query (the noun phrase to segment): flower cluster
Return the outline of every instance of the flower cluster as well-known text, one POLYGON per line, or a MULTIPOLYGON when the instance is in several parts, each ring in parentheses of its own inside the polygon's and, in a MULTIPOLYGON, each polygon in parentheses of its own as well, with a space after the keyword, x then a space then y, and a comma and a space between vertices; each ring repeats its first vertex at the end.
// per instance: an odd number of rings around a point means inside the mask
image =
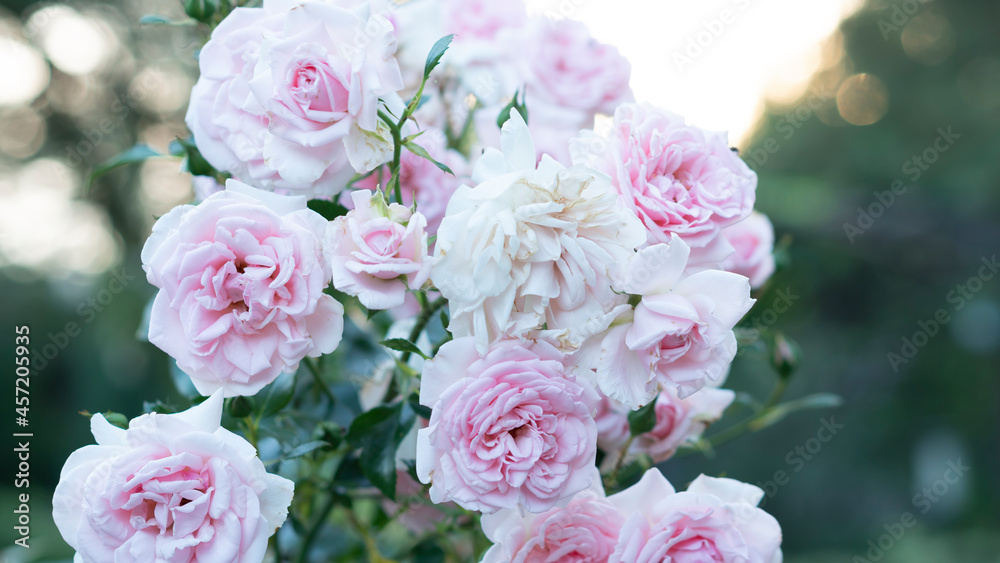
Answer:
MULTIPOLYGON (((654 105, 633 102, 628 61, 613 47, 597 42, 579 22, 529 16, 521 3, 486 0, 415 0, 407 3, 349 0, 264 0, 262 7, 233 9, 215 28, 199 57, 200 74, 186 115, 194 143, 215 171, 197 179, 199 204, 179 206, 157 221, 141 255, 148 281, 158 289, 149 314, 148 336, 209 399, 184 413, 142 415, 123 431, 97 415, 91 420, 98 445, 79 449, 65 466, 54 506, 58 528, 84 561, 259 561, 292 503, 292 482, 266 472, 254 449, 261 420, 314 399, 293 375, 304 364, 328 407, 299 426, 317 425, 318 447, 281 447, 282 456, 313 456, 316 463, 277 464, 315 487, 321 478, 302 468, 355 467, 388 498, 400 490, 484 514, 482 528, 493 543, 483 562, 597 561, 602 562, 715 561, 780 563, 780 527, 757 506, 761 490, 729 479, 698 477, 685 492, 676 492, 655 467, 630 488, 618 481, 618 468, 634 459, 660 463, 699 440, 736 397, 722 386, 738 349, 735 327, 755 302, 751 295, 774 271, 772 226, 754 207, 757 177, 730 148, 725 134, 703 130, 654 105), (325 384, 360 365, 376 367, 346 405, 325 384), (253 444, 219 427, 224 397, 244 428, 253 444), (380 341, 389 352, 368 363, 365 344, 345 352, 343 342, 380 341), (346 415, 354 421, 343 436, 329 429, 346 415), (288 396, 274 408, 273 391, 283 384, 288 396), (609 126, 594 132, 598 115, 609 116, 609 126), (606 497, 605 480, 620 491, 606 497)), ((331 480, 319 487, 333 496, 317 527, 346 493, 331 480)), ((299 560, 307 560, 315 529, 303 536, 299 560)))

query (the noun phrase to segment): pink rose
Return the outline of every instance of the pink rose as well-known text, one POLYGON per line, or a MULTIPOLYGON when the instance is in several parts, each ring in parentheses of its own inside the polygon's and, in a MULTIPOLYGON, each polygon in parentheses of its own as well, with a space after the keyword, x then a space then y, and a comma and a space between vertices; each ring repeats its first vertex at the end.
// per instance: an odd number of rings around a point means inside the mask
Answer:
POLYGON ((306 198, 271 194, 229 179, 226 190, 210 196, 198 206, 182 205, 157 220, 140 256, 149 282, 159 288, 150 315, 149 341, 175 358, 178 366, 190 376, 197 390, 205 396, 223 388, 226 396, 253 395, 284 371, 293 372, 303 358, 332 352, 340 342, 343 326, 343 307, 324 291, 331 278, 320 244, 327 222, 318 214, 306 208, 306 198))
POLYGON ((461 42, 469 40, 493 40, 501 30, 523 27, 527 19, 526 5, 520 0, 512 0, 501 2, 493 0, 443 0, 444 24, 448 34, 456 34, 456 41, 461 42))
POLYGON ((605 563, 613 552, 624 517, 615 506, 606 500, 599 475, 594 469, 594 483, 590 489, 577 494, 563 507, 553 508, 541 514, 522 514, 515 510, 504 510, 494 514, 484 515, 482 521, 484 533, 494 544, 486 553, 481 563, 558 563, 562 562, 587 563, 605 563))
POLYGON ((477 352, 473 336, 447 342, 425 367, 421 385, 420 403, 433 408, 429 427, 418 432, 416 461, 419 480, 431 484, 430 496, 435 503, 450 500, 467 509, 491 513, 500 509, 520 507, 531 512, 541 512, 591 485, 596 453, 596 429, 590 412, 598 397, 587 385, 578 383, 565 367, 563 354, 543 340, 529 344, 510 340, 495 342, 481 358, 477 352))
POLYGON ((624 288, 627 293, 642 297, 633 311, 627 311, 614 321, 600 345, 601 353, 596 372, 597 381, 603 393, 634 409, 657 397, 661 387, 677 387, 681 398, 686 397, 710 383, 721 381, 736 353, 736 339, 732 329, 754 303, 746 277, 726 272, 708 270, 684 276, 690 250, 676 234, 669 244, 650 246, 638 252, 629 267, 624 288))
POLYGON ((756 506, 763 497, 763 490, 734 480, 700 476, 692 482, 687 491, 678 494, 658 470, 650 469, 638 483, 608 499, 627 516, 609 563, 659 563, 665 561, 679 562, 778 563, 782 562, 780 526, 774 518, 756 506))
POLYGON ((532 18, 525 27, 508 37, 503 47, 508 57, 492 64, 486 74, 500 91, 494 96, 484 96, 472 89, 478 98, 495 101, 494 105, 476 113, 477 132, 485 145, 495 147, 498 143, 498 133, 495 123, 499 108, 520 88, 526 88, 526 98, 529 115, 528 123, 539 159, 544 153, 564 164, 569 164, 571 159, 569 140, 578 134, 580 130, 594 127, 594 117, 599 114, 612 114, 619 105, 635 100, 630 85, 631 66, 629 62, 615 47, 597 42, 583 23, 568 19, 554 20, 540 16, 532 18))
POLYGON ((574 162, 592 166, 612 176, 612 182, 624 201, 639 217, 646 227, 649 244, 669 242, 672 234, 678 234, 691 248, 703 248, 715 243, 722 228, 748 217, 754 205, 757 176, 729 147, 725 133, 710 132, 685 124, 683 118, 646 104, 624 104, 616 110, 610 132, 602 137, 586 131, 571 142, 574 162))
MULTIPOLYGON (((664 389, 657 397, 655 404, 656 424, 651 431, 637 436, 633 441, 626 455, 631 456, 642 453, 648 454, 656 464, 668 460, 681 445, 696 443, 710 424, 718 420, 735 398, 734 391, 707 387, 681 400, 675 388, 664 389)), ((602 450, 610 454, 607 458, 616 462, 629 436, 628 414, 631 409, 606 397, 597 417, 599 433, 598 443, 602 450)))
POLYGON ((755 289, 760 288, 768 280, 775 270, 775 262, 773 254, 774 242, 774 229, 769 219, 764 214, 754 211, 749 217, 723 230, 723 235, 736 251, 721 263, 723 270, 743 275, 749 278, 751 287, 755 289))
MULTIPOLYGON (((447 148, 447 140, 444 132, 436 128, 427 128, 414 142, 426 150, 431 157, 451 168, 455 175, 448 174, 426 159, 404 149, 401 156, 399 179, 404 202, 416 201, 418 211, 427 219, 427 233, 436 234, 447 208, 448 201, 461 184, 470 182, 468 177, 469 165, 465 158, 457 151, 447 148)), ((376 173, 354 184, 356 188, 375 190, 379 187, 380 177, 376 173)), ((350 208, 354 207, 349 194, 343 194, 340 202, 350 208)), ((388 167, 384 167, 381 179, 383 186, 391 177, 388 167)))
POLYGON ((590 122, 597 113, 611 114, 619 105, 634 100, 630 85, 631 64, 615 47, 598 42, 583 23, 569 19, 554 20, 544 17, 534 17, 524 31, 523 60, 523 78, 527 86, 528 105, 534 119, 536 106, 545 105, 546 111, 571 110, 578 112, 575 121, 590 122))
POLYGON ((77 551, 77 562, 113 561, 120 562, 160 561, 173 563, 218 562, 261 563, 266 554, 268 538, 284 523, 293 494, 293 483, 282 477, 267 473, 253 446, 241 437, 219 426, 224 399, 218 392, 201 404, 176 415, 146 414, 131 421, 127 430, 113 426, 99 413, 91 418, 91 428, 97 443, 77 450, 66 461, 53 497, 53 518, 63 538, 77 551))
POLYGON ((397 203, 387 204, 381 192, 373 198, 371 191, 360 190, 352 193, 354 209, 330 223, 325 236, 325 253, 332 269, 333 284, 336 289, 357 297, 365 307, 375 310, 391 309, 403 305, 407 289, 419 289, 429 277, 432 261, 428 255, 427 235, 425 231, 426 221, 420 213, 413 213, 407 208, 397 203))
POLYGON ((198 58, 202 74, 194 89, 186 120, 202 153, 213 166, 266 189, 299 192, 307 195, 328 196, 338 193, 355 172, 364 173, 385 162, 392 149, 386 128, 377 117, 379 98, 389 98, 402 88, 402 79, 394 55, 396 46, 391 23, 380 15, 368 16, 369 8, 362 2, 341 2, 337 5, 316 1, 294 2, 267 0, 262 8, 238 8, 217 27, 198 58))

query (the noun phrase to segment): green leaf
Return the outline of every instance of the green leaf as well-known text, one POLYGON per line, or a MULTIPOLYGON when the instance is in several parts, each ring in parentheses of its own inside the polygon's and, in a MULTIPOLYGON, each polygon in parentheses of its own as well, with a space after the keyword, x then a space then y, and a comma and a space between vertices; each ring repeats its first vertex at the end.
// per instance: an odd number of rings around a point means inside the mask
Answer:
POLYGON ((408 398, 409 405, 416 415, 429 420, 432 413, 432 409, 419 403, 419 397, 418 393, 412 393, 408 398))
POLYGON ((390 349, 401 352, 408 352, 412 354, 417 354, 425 359, 429 359, 431 358, 424 353, 413 343, 403 338, 394 338, 379 342, 384 346, 390 349))
POLYGON ((656 418, 655 405, 656 401, 654 398, 651 402, 637 410, 633 411, 628 414, 628 419, 631 436, 637 436, 649 432, 656 426, 656 418))
POLYGON ((429 537, 417 544, 412 550, 414 563, 444 563, 446 560, 446 555, 444 551, 438 544, 438 539, 434 537, 429 537))
POLYGON ((254 404, 253 397, 238 396, 227 400, 227 408, 230 415, 236 418, 243 418, 249 416, 254 410, 254 404))
POLYGON ((361 449, 360 464, 362 471, 369 481, 391 500, 395 500, 396 476, 395 458, 397 449, 415 421, 414 411, 405 402, 398 402, 392 405, 379 406, 358 416, 352 423, 347 436, 348 443, 361 449))
POLYGON ((129 425, 129 419, 123 414, 111 411, 106 411, 108 412, 101 413, 106 420, 113 425, 119 428, 128 429, 129 425))
POLYGON ((183 171, 189 172, 193 175, 200 176, 216 176, 218 172, 202 155, 191 138, 186 140, 178 138, 168 146, 171 155, 182 156, 184 160, 181 167, 183 171))
POLYGON ((140 17, 139 22, 140 26, 145 25, 162 25, 180 27, 192 26, 197 25, 197 22, 193 20, 171 20, 164 16, 156 14, 147 14, 140 17))
POLYGON ((157 158, 165 156, 165 155, 145 144, 137 144, 100 165, 93 170, 90 176, 88 183, 92 183, 98 177, 120 167, 143 162, 151 158, 157 158))
POLYGON ((451 34, 443 37, 434 44, 429 52, 425 63, 424 74, 424 80, 426 80, 434 69, 439 64, 442 57, 449 47, 455 35, 451 34))
POLYGON ((344 206, 330 200, 316 199, 312 199, 307 202, 307 207, 323 216, 327 221, 331 221, 338 217, 346 215, 349 210, 344 206))
POLYGON ((519 101, 518 97, 520 93, 518 90, 514 95, 512 99, 500 112, 497 119, 497 124, 499 128, 502 128, 505 123, 509 120, 511 111, 512 109, 516 109, 527 124, 529 118, 528 109, 526 105, 526 92, 519 101))
POLYGON ((307 454, 318 449, 331 446, 327 441, 311 441, 299 445, 294 448, 283 457, 284 460, 293 459, 307 454))
POLYGON ((456 174, 446 165, 436 160, 422 147, 412 142, 406 141, 403 145, 414 154, 431 162, 439 169, 453 176, 456 174))
POLYGON ((768 411, 750 425, 750 430, 757 431, 775 424, 791 414, 798 411, 839 407, 843 402, 840 396, 828 393, 818 393, 794 400, 779 404, 768 411))
POLYGON ((294 375, 286 374, 282 374, 262 390, 256 397, 262 397, 258 404, 258 416, 262 418, 273 415, 282 409, 290 403, 294 395, 296 379, 294 375))

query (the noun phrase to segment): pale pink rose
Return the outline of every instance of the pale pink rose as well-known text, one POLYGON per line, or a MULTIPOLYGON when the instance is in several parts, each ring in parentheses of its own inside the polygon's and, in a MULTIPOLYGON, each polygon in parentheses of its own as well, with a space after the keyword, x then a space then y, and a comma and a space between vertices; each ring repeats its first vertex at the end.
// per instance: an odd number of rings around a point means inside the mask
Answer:
POLYGON ((754 211, 748 218, 724 229, 723 235, 735 250, 722 264, 721 269, 743 275, 749 278, 751 287, 755 289, 760 288, 768 280, 775 270, 775 260, 773 255, 774 243, 774 229, 769 219, 764 214, 754 211))
POLYGON ((441 5, 444 14, 444 23, 447 34, 455 34, 458 45, 467 40, 493 40, 502 30, 522 27, 527 22, 527 12, 525 4, 520 0, 511 0, 500 2, 493 0, 442 0, 441 5))
POLYGON ((693 481, 686 492, 677 492, 656 468, 648 470, 639 483, 607 499, 628 517, 622 526, 616 547, 608 563, 659 563, 666 561, 681 563, 723 562, 728 563, 778 563, 782 561, 780 527, 775 519, 756 506, 763 497, 763 490, 731 479, 713 478, 702 475, 693 481))
MULTIPOLYGON (((675 388, 664 389, 657 397, 655 404, 656 423, 652 431, 636 436, 626 454, 629 458, 640 454, 648 454, 656 464, 671 458, 680 446, 696 444, 709 425, 719 419, 735 398, 735 393, 730 390, 707 387, 681 400, 675 388)), ((629 436, 628 415, 631 409, 612 399, 604 398, 603 405, 595 419, 598 423, 599 436, 598 443, 600 448, 609 454, 608 459, 615 464, 629 436)))
POLYGON ((357 297, 365 307, 374 310, 389 309, 403 305, 407 289, 419 289, 429 277, 432 261, 428 254, 427 235, 425 231, 426 221, 421 213, 412 213, 408 208, 396 203, 387 204, 382 194, 360 189, 352 193, 354 209, 330 223, 325 234, 325 255, 331 267, 333 284, 336 289, 357 297))
MULTIPOLYGON (((436 234, 447 208, 448 202, 455 191, 461 184, 470 182, 469 176, 469 164, 459 152, 447 148, 447 140, 444 132, 436 128, 428 128, 413 142, 426 150, 431 157, 447 166, 453 171, 454 175, 446 173, 430 161, 404 148, 401 157, 399 178, 404 203, 416 202, 418 211, 427 219, 427 232, 431 235, 436 234)), ((381 186, 386 187, 391 175, 388 167, 384 167, 381 176, 374 174, 355 183, 356 188, 374 190, 381 186)), ((354 207, 349 193, 341 195, 341 203, 350 208, 354 207)))
POLYGON ((591 488, 577 494, 563 507, 553 508, 541 514, 521 513, 515 510, 505 510, 482 517, 483 530, 488 539, 494 543, 480 563, 606 563, 614 549, 624 517, 614 505, 606 500, 599 473, 594 469, 594 482, 591 488))
POLYGON ((476 164, 472 178, 477 187, 461 186, 451 199, 435 245, 436 262, 431 276, 435 286, 449 301, 451 320, 449 328, 456 336, 474 335, 480 352, 484 352, 489 343, 505 335, 519 335, 547 324, 548 329, 568 331, 567 340, 576 343, 607 328, 613 311, 628 299, 612 290, 638 245, 644 242, 643 228, 636 217, 622 206, 604 174, 579 166, 567 168, 546 156, 536 166, 534 145, 523 118, 514 109, 503 127, 500 150, 488 148, 476 164))
POLYGON ((690 249, 675 234, 670 243, 648 247, 638 252, 629 267, 624 288, 628 294, 642 296, 634 310, 626 310, 603 336, 596 373, 597 381, 602 393, 636 409, 654 399, 662 388, 676 387, 681 398, 723 378, 736 353, 737 342, 732 329, 753 304, 747 279, 737 274, 708 270, 684 276, 690 249))
POLYGON ((322 238, 327 223, 319 214, 307 209, 305 197, 278 195, 253 188, 229 179, 226 190, 212 195, 197 206, 182 205, 158 219, 140 255, 148 281, 159 289, 151 310, 148 340, 172 356, 200 393, 207 395, 222 388, 226 396, 253 395, 284 371, 293 372, 305 356, 317 357, 335 350, 340 341, 343 327, 343 307, 324 291, 330 281, 330 270, 323 257, 322 238))
POLYGON ((601 136, 586 131, 571 142, 574 163, 587 164, 612 176, 612 183, 624 201, 639 217, 646 226, 649 244, 669 242, 672 234, 678 234, 691 248, 704 248, 716 242, 721 229, 749 216, 754 205, 757 176, 730 148, 725 134, 706 131, 686 124, 683 118, 647 104, 624 104, 616 110, 610 131, 601 136))
POLYGON ((215 167, 263 188, 325 197, 338 193, 355 172, 366 173, 384 162, 392 152, 387 129, 377 116, 379 98, 391 98, 404 86, 394 55, 396 45, 391 22, 381 15, 370 16, 367 3, 266 0, 262 8, 238 8, 219 25, 199 56, 201 77, 194 88, 186 120, 204 157, 215 167))
POLYGON ((434 502, 452 501, 467 509, 489 513, 506 508, 519 508, 532 512, 542 512, 592 484, 596 450, 596 431, 591 412, 598 395, 584 383, 577 382, 564 365, 565 356, 545 341, 526 342, 507 340, 494 343, 481 358, 471 336, 450 341, 424 367, 419 401, 433 409, 429 427, 418 431, 416 461, 419 480, 431 484, 430 495, 434 502))
MULTIPOLYGON (((484 145, 493 146, 497 145, 498 131, 495 123, 498 111, 517 89, 525 90, 529 116, 528 123, 539 159, 545 153, 565 165, 571 162, 570 141, 580 130, 593 128, 595 115, 612 114, 619 105, 635 100, 630 85, 631 65, 615 47, 598 42, 581 22, 569 19, 554 20, 536 15, 525 27, 506 39, 501 49, 510 57, 491 62, 484 73, 503 99, 476 113, 477 132, 484 145), (509 65, 515 69, 513 75, 506 69, 509 65)), ((487 104, 494 96, 476 95, 487 104)))
POLYGON ((66 461, 53 497, 53 518, 63 538, 78 552, 75 561, 136 563, 150 561, 176 563, 263 562, 269 537, 284 523, 293 494, 293 483, 282 477, 267 473, 253 446, 241 437, 219 426, 224 402, 221 392, 215 394, 203 403, 179 414, 166 415, 150 413, 131 420, 128 431, 111 425, 100 413, 91 418, 91 428, 97 443, 77 450, 66 461))

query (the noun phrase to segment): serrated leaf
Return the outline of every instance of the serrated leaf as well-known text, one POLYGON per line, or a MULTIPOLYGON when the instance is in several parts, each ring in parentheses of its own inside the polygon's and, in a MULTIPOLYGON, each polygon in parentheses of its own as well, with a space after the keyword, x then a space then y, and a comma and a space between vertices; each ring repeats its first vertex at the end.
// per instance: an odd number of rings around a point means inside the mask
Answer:
POLYGON ((441 59, 449 47, 455 35, 451 34, 440 38, 432 47, 426 59, 424 71, 424 80, 426 80, 434 69, 439 64, 441 59))
POLYGON ((749 428, 753 431, 757 431, 775 424, 794 412, 826 408, 833 408, 842 405, 842 399, 838 395, 827 393, 818 393, 794 400, 779 404, 768 411, 754 422, 749 428))
POLYGON ((346 215, 349 210, 344 206, 332 201, 320 199, 312 199, 307 202, 307 207, 323 216, 327 221, 331 221, 338 217, 346 215))
POLYGON ((165 155, 145 144, 137 144, 100 165, 95 168, 90 175, 88 183, 92 183, 98 177, 120 167, 143 162, 151 158, 155 158, 164 157, 165 155))
POLYGON ((369 481, 391 500, 395 500, 396 476, 395 458, 397 449, 415 421, 415 414, 406 402, 398 402, 392 405, 379 406, 358 416, 352 423, 346 438, 350 444, 361 449, 360 464, 362 471, 369 481))
POLYGON ((431 359, 413 343, 403 338, 394 338, 379 342, 384 346, 390 349, 401 352, 408 352, 412 354, 417 354, 426 359, 431 359))
POLYGON ((404 146, 414 154, 431 162, 442 171, 454 176, 454 172, 446 165, 434 159, 423 147, 411 142, 405 142, 404 146))
POLYGON ((628 419, 631 436, 637 436, 649 432, 656 426, 655 398, 654 400, 637 410, 628 413, 628 419))

